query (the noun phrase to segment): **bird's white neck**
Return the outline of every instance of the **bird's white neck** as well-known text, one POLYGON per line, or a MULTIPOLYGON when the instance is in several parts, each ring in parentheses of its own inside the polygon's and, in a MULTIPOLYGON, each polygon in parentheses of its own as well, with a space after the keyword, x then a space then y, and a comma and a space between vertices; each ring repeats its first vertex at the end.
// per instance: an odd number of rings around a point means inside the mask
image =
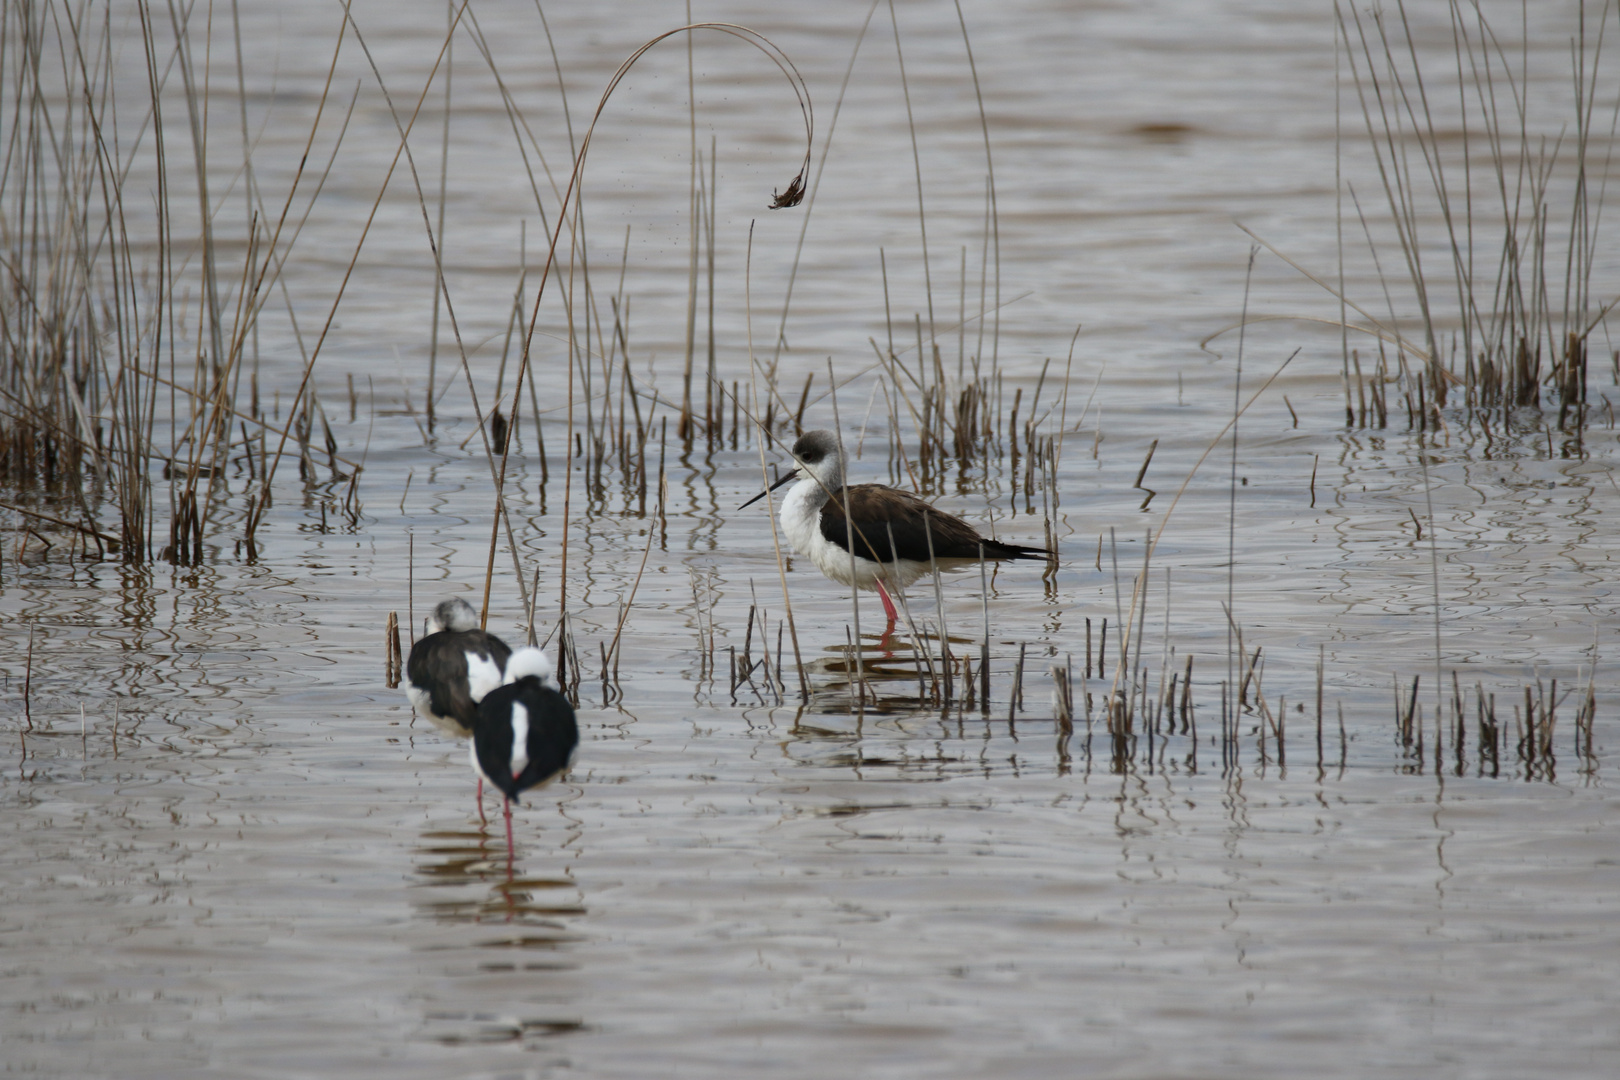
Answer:
POLYGON ((793 549, 803 553, 809 552, 813 543, 811 536, 819 533, 819 517, 821 509, 828 501, 829 493, 812 477, 800 480, 791 487, 782 502, 779 519, 793 549))

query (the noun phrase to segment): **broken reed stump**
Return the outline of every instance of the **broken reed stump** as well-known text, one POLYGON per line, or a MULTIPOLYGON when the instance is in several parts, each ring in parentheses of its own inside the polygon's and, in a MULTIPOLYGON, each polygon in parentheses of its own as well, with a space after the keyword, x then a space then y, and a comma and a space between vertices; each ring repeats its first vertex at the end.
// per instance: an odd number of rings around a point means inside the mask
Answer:
POLYGON ((387 688, 394 689, 399 686, 403 673, 403 657, 400 628, 397 612, 389 611, 385 629, 385 675, 387 688))

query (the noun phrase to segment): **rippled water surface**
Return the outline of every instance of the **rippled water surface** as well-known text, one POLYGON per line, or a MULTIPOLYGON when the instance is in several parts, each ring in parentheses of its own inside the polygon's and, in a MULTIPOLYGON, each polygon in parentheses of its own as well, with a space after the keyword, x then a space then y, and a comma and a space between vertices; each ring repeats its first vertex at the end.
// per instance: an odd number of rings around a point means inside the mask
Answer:
MULTIPOLYGON (((517 808, 511 861, 495 802, 481 820, 464 749, 417 720, 383 677, 387 613, 410 629, 446 594, 480 600, 491 529, 491 481, 456 340, 485 410, 516 367, 505 338, 521 265, 535 278, 571 151, 536 10, 474 5, 490 61, 465 27, 455 41, 443 253, 454 314, 441 307, 433 432, 424 417, 434 278, 412 166, 436 223, 444 87, 433 84, 313 372, 338 453, 364 464, 355 514, 319 443, 310 483, 284 464, 255 560, 239 549, 246 463, 232 464, 202 566, 137 568, 81 556, 1 510, 0 1051, 7 1073, 81 1077, 494 1076, 1613 1076, 1620 1068, 1615 653, 1619 494, 1608 360, 1593 359, 1587 437, 1575 442, 1534 409, 1486 435, 1453 415, 1439 434, 1345 425, 1338 332, 1295 319, 1254 324, 1244 337, 1242 398, 1299 353, 1207 463, 1239 392, 1236 332, 1205 340, 1249 314, 1337 319, 1338 301, 1265 249, 1255 258, 1237 220, 1322 277, 1336 277, 1334 28, 1329 7, 1285 2, 962 5, 976 68, 969 69, 955 7, 930 1, 877 6, 856 52, 866 5, 692 4, 693 19, 745 23, 771 36, 801 69, 816 106, 818 187, 785 320, 781 311, 806 210, 765 211, 799 166, 801 122, 786 83, 764 57, 714 34, 696 40, 697 144, 718 154, 714 336, 719 378, 750 386, 749 341, 795 408, 809 374, 805 426, 833 426, 829 359, 856 480, 914 481, 889 448, 897 379, 882 378, 872 341, 907 357, 931 335, 948 376, 975 358, 1062 438, 1055 509, 1007 458, 920 478, 945 507, 1010 540, 1042 544, 1050 513, 1058 567, 1004 566, 990 582, 990 706, 918 707, 915 673, 878 682, 883 708, 852 708, 849 596, 798 559, 785 576, 813 700, 800 706, 768 518, 756 441, 679 442, 690 251, 686 48, 666 41, 631 72, 599 128, 586 180, 594 298, 611 339, 611 296, 628 296, 631 365, 668 482, 664 514, 611 464, 601 490, 566 443, 604 410, 600 385, 569 379, 562 309, 544 309, 534 351, 545 463, 526 406, 506 484, 520 567, 539 581, 538 632, 552 634, 565 596, 581 672, 582 747, 571 774, 517 808), (1153 692, 1192 655, 1196 731, 1153 732, 1120 757, 1097 721, 1060 735, 1049 672, 1121 620, 1144 545, 1190 473, 1156 551, 1140 648, 1153 692), (1537 680, 1562 699, 1548 757, 1479 753, 1475 684, 1508 727, 1537 680), (1232 624, 1264 655, 1264 690, 1286 743, 1245 712, 1234 759, 1218 745, 1232 624), (1467 698, 1469 725, 1434 748, 1435 668, 1467 698), (534 131, 532 188, 490 65, 494 63, 534 131), (760 657, 787 661, 785 701, 757 673, 732 687, 733 656, 760 657), (1418 677, 1424 750, 1399 745, 1393 717, 1418 677), (998 230, 990 236, 976 70, 993 149, 998 230), (914 162, 895 53, 898 24, 919 148, 914 162), (1598 719, 1583 746, 1573 716, 1590 683, 1598 719), (601 667, 623 621, 616 683, 601 667), (1022 648, 1023 704, 1008 722, 1022 648)), ((375 76, 351 30, 336 61, 331 110, 356 109, 259 341, 261 395, 281 421, 399 141, 375 76)), ((247 103, 258 182, 277 207, 303 151, 343 15, 338 6, 243 5, 247 103)), ((546 6, 577 141, 614 66, 679 14, 679 5, 546 6)), ((404 122, 444 38, 443 5, 355 5, 355 21, 404 122)), ((233 45, 215 8, 211 180, 220 206, 242 201, 233 45)), ((1540 86, 1561 85, 1575 6, 1538 5, 1528 29, 1540 86)), ((943 583, 948 632, 977 664, 986 611, 973 572, 943 583)), ((496 557, 490 628, 516 641, 527 626, 512 554, 496 557)), ((862 647, 878 667, 908 673, 913 637, 880 646, 863 596, 862 647)), ((1413 4, 1414 34, 1443 66, 1452 40, 1443 9, 1413 4)), ((1372 259, 1356 253, 1344 272, 1361 302, 1384 303, 1372 259)), ((1593 276, 1612 298, 1620 274, 1612 246, 1598 252, 1593 276)), ((1377 178, 1352 151, 1342 167, 1371 203, 1377 178)), ((705 293, 695 319, 700 399, 709 320, 705 293)), ((911 605, 933 625, 933 589, 918 585, 911 605)))

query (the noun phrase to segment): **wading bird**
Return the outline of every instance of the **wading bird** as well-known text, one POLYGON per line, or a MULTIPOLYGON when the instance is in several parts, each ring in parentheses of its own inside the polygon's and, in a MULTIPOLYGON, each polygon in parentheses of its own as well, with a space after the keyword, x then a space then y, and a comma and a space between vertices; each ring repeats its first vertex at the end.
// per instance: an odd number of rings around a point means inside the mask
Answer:
POLYGON ((915 495, 880 484, 851 485, 847 489, 848 514, 844 510, 844 463, 837 437, 827 430, 804 432, 791 449, 797 467, 743 506, 747 507, 790 481, 798 481, 783 500, 780 512, 781 526, 795 552, 810 559, 824 575, 836 582, 878 592, 891 628, 899 616, 888 589, 901 591, 931 570, 960 570, 984 560, 1048 560, 1052 554, 1043 548, 1006 543, 980 536, 971 525, 936 508, 915 495))
POLYGON ((502 684, 511 649, 500 639, 480 629, 478 615, 466 601, 454 597, 437 605, 428 621, 429 633, 414 644, 408 657, 406 694, 416 712, 446 733, 463 739, 471 735, 478 702, 491 690, 502 684))
POLYGON ((469 757, 476 774, 503 792, 509 855, 512 847, 511 804, 523 791, 546 784, 569 767, 579 739, 574 711, 553 677, 551 662, 541 650, 525 646, 512 654, 506 669, 507 682, 484 696, 477 711, 469 757))
MULTIPOLYGON (((417 714, 432 722, 440 730, 459 739, 472 736, 478 704, 489 692, 502 684, 511 650, 502 640, 480 629, 477 612, 461 598, 451 598, 438 604, 428 622, 429 633, 414 644, 407 660, 406 695, 417 714)), ((479 785, 480 812, 482 805, 482 781, 479 785)))

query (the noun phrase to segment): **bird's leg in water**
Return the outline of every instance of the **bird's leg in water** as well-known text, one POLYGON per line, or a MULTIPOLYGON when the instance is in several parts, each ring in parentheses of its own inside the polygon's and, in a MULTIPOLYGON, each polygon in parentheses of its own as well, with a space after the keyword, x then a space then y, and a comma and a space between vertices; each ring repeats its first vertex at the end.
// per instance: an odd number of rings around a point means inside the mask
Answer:
POLYGON ((511 801, 509 797, 504 800, 504 811, 507 841, 508 841, 508 854, 509 870, 513 857, 513 842, 511 808, 511 801))
POLYGON ((876 587, 883 604, 889 627, 893 628, 898 618, 898 613, 888 593, 880 579, 875 579, 876 587))

